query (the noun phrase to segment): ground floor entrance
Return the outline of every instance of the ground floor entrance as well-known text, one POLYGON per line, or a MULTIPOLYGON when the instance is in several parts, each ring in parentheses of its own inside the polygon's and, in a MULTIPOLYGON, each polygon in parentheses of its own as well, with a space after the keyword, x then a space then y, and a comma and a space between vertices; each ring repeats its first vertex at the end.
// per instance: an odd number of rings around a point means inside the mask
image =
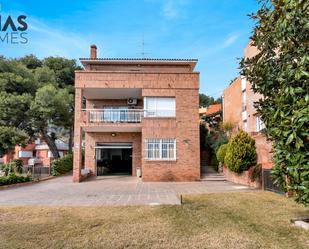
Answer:
POLYGON ((96 170, 97 176, 110 175, 132 175, 132 143, 97 143, 96 148, 96 170))

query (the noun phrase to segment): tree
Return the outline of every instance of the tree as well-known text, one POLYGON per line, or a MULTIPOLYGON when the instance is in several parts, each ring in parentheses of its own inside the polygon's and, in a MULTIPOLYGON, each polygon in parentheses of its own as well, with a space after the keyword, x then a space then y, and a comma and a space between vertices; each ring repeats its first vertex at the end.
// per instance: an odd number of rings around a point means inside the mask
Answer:
POLYGON ((29 137, 33 134, 31 126, 29 123, 28 112, 32 98, 31 94, 35 93, 36 85, 33 79, 33 76, 25 66, 14 60, 6 60, 3 56, 0 59, 0 149, 1 155, 14 148, 15 145, 23 145, 29 141, 29 137))
MULTIPOLYGON (((74 70, 78 68, 74 61, 63 58, 46 59, 42 62, 33 55, 17 59, 10 60, 0 57, 0 126, 5 128, 0 129, 0 146, 3 145, 2 151, 6 151, 14 145, 24 142, 24 133, 31 138, 35 138, 39 134, 45 140, 53 154, 54 158, 59 158, 59 152, 54 142, 58 135, 53 132, 51 127, 63 128, 70 131, 70 141, 72 141, 74 109, 74 89, 72 84, 74 83, 74 70)), ((72 149, 71 142, 69 148, 72 149)))
POLYGON ((32 55, 27 55, 17 60, 18 61, 22 63, 24 65, 29 69, 35 69, 42 66, 42 61, 35 56, 36 55, 30 54, 32 55))
POLYGON ((29 138, 27 134, 23 131, 14 127, 2 126, 0 126, 0 156, 1 156, 11 150, 16 146, 14 145, 18 145, 25 146, 29 138))
POLYGON ((284 0, 272 1, 264 0, 258 12, 250 16, 256 23, 251 39, 253 44, 260 52, 254 57, 242 60, 241 64, 242 74, 251 82, 254 92, 262 94, 263 98, 256 103, 256 107, 266 127, 265 131, 269 139, 273 141, 274 160, 273 175, 276 183, 285 191, 292 192, 297 202, 309 205, 309 134, 308 130, 309 124, 309 53, 309 2, 305 0, 284 0))
POLYGON ((74 74, 75 70, 79 70, 82 68, 81 67, 77 65, 75 60, 72 60, 61 57, 48 57, 43 60, 43 65, 54 71, 56 75, 56 81, 58 84, 60 88, 65 88, 69 86, 74 86, 74 74))
MULTIPOLYGON (((56 80, 57 83, 60 88, 65 88, 68 90, 70 94, 74 95, 74 75, 76 70, 81 70, 81 67, 77 65, 76 61, 60 57, 48 57, 43 60, 43 65, 47 67, 55 72, 56 80)), ((68 121, 72 124, 70 126, 66 126, 68 130, 69 136, 69 150, 71 153, 72 149, 73 137, 74 131, 73 133, 74 117, 74 98, 71 98, 70 107, 70 121, 68 121)))
POLYGON ((48 132, 48 128, 51 123, 57 126, 67 128, 71 126, 71 117, 70 108, 73 98, 70 94, 67 89, 58 89, 53 85, 49 84, 42 87, 37 90, 34 101, 31 104, 30 110, 32 119, 32 123, 34 127, 38 130, 40 134, 49 147, 53 154, 54 158, 59 158, 59 153, 55 143, 55 138, 53 133, 49 134, 48 132))
POLYGON ((204 94, 199 94, 199 103, 200 107, 207 107, 212 104, 214 103, 214 98, 210 96, 208 96, 204 94))

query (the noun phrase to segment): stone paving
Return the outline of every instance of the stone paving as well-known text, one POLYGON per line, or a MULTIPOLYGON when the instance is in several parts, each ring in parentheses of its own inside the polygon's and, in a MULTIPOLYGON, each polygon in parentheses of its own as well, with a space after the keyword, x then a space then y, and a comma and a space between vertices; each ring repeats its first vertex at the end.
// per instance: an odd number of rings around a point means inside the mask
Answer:
POLYGON ((226 181, 175 182, 143 182, 139 179, 135 177, 125 176, 114 176, 90 179, 81 183, 73 183, 71 174, 45 181, 24 186, 8 188, 0 190, 0 205, 44 205, 67 206, 84 206, 107 205, 147 205, 170 204, 181 204, 178 198, 179 194, 210 193, 221 192, 234 192, 255 191, 255 189, 226 181))

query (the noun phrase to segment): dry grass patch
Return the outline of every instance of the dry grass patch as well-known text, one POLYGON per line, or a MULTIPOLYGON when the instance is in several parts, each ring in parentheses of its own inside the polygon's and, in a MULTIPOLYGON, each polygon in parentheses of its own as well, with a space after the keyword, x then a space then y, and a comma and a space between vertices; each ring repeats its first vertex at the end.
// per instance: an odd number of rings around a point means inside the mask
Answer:
POLYGON ((289 221, 292 217, 309 215, 309 210, 304 208, 281 196, 272 193, 262 192, 254 193, 229 193, 194 195, 185 196, 183 206, 164 206, 98 207, 0 207, 0 248, 114 248, 251 248, 285 248, 294 249, 308 248, 309 242, 309 232, 292 226, 289 221))

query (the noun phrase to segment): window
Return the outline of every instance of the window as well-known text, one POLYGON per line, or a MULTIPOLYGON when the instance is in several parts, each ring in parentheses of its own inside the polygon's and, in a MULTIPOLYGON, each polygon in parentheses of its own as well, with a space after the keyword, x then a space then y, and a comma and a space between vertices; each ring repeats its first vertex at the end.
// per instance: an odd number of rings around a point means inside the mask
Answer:
POLYGON ((148 160, 176 160, 176 139, 146 139, 145 142, 145 158, 148 160))
POLYGON ((244 131, 248 131, 247 130, 248 126, 247 128, 248 124, 247 126, 247 120, 244 120, 243 123, 243 127, 244 131))
POLYGON ((145 97, 145 101, 146 117, 175 117, 175 98, 173 97, 145 97))
POLYGON ((245 111, 247 108, 247 100, 246 91, 243 91, 242 94, 242 111, 245 111))
POLYGON ((261 116, 257 116, 256 119, 256 131, 259 132, 265 128, 265 126, 263 122, 260 117, 261 116))
POLYGON ((53 154, 49 149, 48 152, 48 158, 53 158, 53 154))
POLYGON ((33 154, 33 152, 31 151, 19 151, 18 155, 20 159, 21 158, 31 158, 33 154))

